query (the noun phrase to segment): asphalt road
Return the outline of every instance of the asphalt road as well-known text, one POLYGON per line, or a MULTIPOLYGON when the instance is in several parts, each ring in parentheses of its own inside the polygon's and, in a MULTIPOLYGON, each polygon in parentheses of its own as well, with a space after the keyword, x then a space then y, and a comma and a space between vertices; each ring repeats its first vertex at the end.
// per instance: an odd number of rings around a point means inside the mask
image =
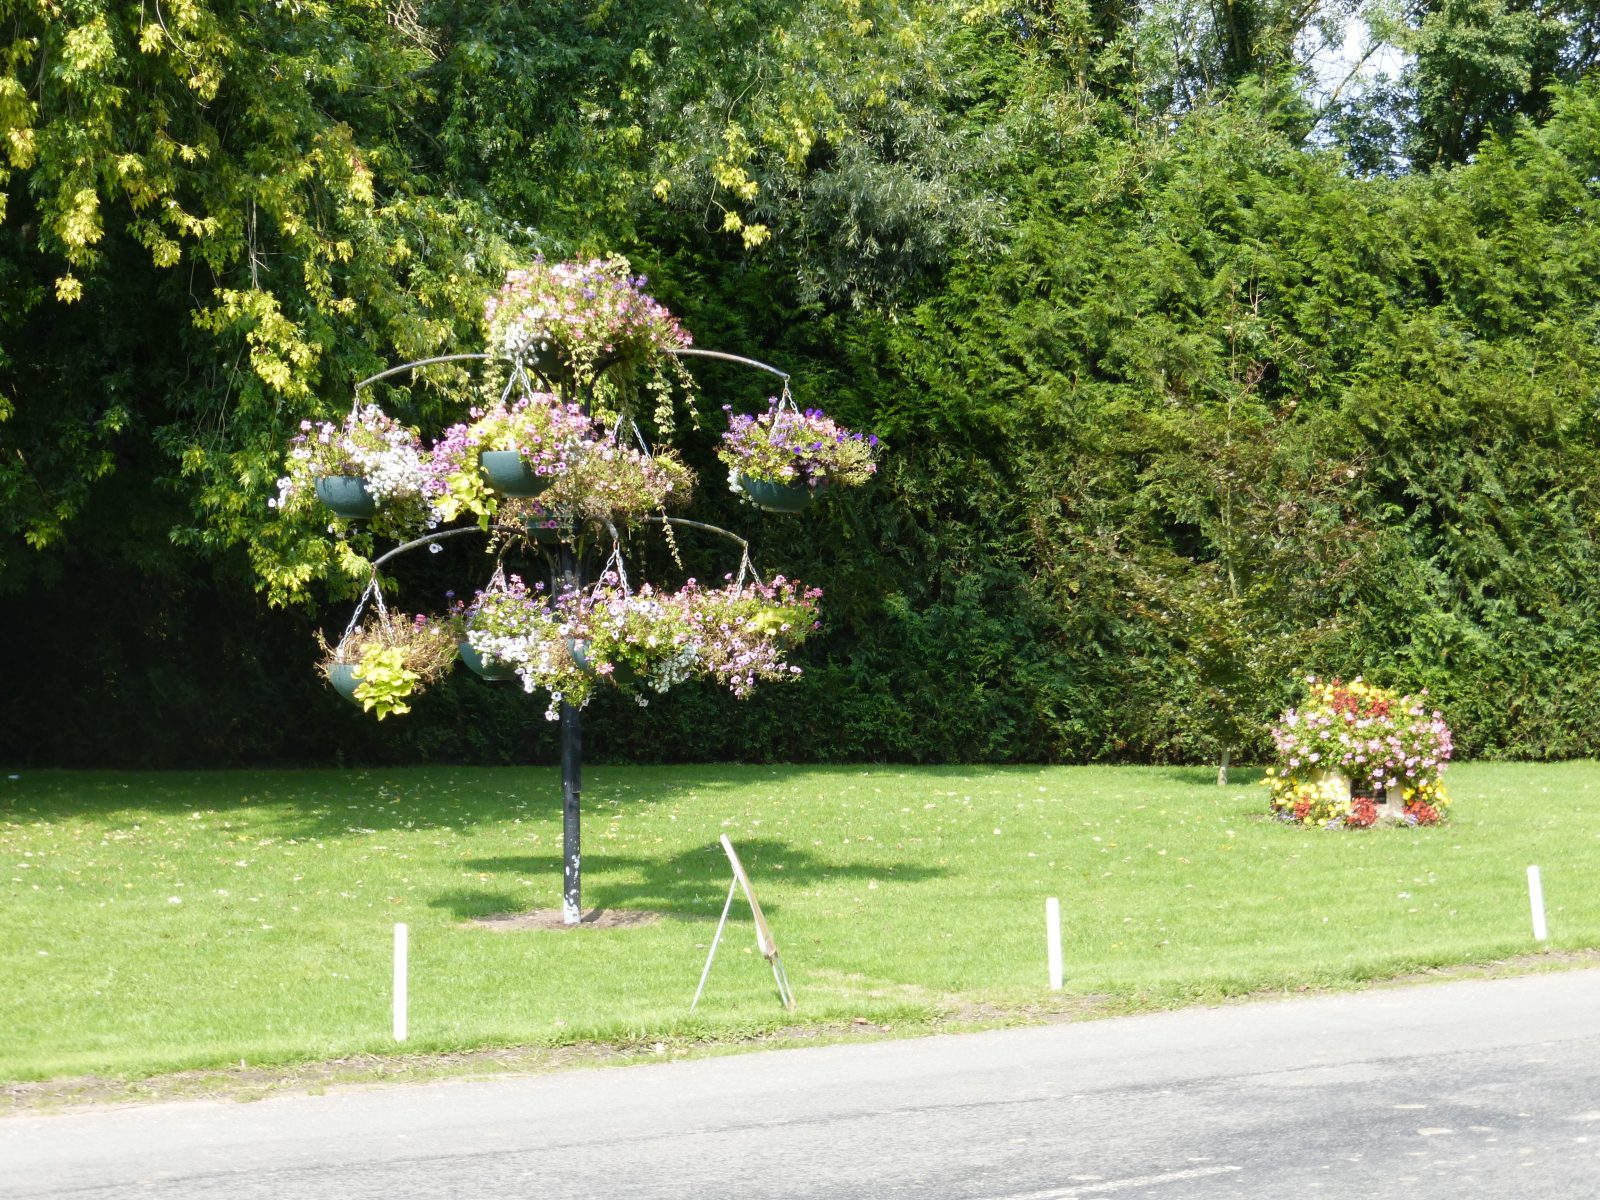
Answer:
POLYGON ((470 1197, 619 1198, 915 1197, 942 1200, 1392 1198, 1410 1200, 1591 1200, 1600 1194, 1600 971, 1576 971, 1516 979, 1452 983, 989 1033, 810 1049, 523 1078, 378 1088, 242 1102, 192 1102, 0 1118, 0 1197, 335 1198, 342 1200, 470 1197))

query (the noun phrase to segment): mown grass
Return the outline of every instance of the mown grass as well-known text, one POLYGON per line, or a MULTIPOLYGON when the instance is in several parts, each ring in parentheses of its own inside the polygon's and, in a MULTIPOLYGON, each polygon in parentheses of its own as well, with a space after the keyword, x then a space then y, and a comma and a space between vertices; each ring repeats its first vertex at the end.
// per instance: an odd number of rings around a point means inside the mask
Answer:
POLYGON ((470 925, 471 917, 559 905, 560 839, 557 773, 544 769, 113 774, 33 773, 0 782, 0 1079, 23 1080, 92 1073, 128 1076, 244 1061, 256 1065, 389 1051, 391 924, 411 925, 411 1052, 497 1045, 733 1037, 799 1023, 926 1020, 948 1009, 1040 1010, 1092 995, 1135 1006, 1212 1000, 1263 989, 1346 986, 1419 968, 1494 959, 1532 950, 1524 868, 1542 865, 1553 949, 1600 947, 1600 766, 1468 763, 1450 771, 1455 819, 1444 828, 1335 834, 1286 827, 1263 818, 1264 789, 1246 784, 1218 789, 1202 768, 589 768, 585 776, 585 905, 662 912, 659 923, 627 929, 505 933, 470 925), (740 900, 698 1012, 687 1011, 729 884, 720 833, 740 847, 801 1002, 795 1018, 781 1011, 740 900), (1042 906, 1054 894, 1063 904, 1067 989, 1047 990, 1042 906))

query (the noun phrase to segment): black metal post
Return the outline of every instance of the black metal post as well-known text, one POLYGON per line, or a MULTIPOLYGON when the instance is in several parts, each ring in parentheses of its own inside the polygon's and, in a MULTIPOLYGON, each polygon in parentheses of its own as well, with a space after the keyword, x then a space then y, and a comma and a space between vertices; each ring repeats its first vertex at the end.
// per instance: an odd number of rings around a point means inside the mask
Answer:
POLYGON ((563 848, 564 868, 563 921, 570 926, 581 921, 581 842, 580 808, 581 786, 581 711, 564 701, 560 707, 563 813, 563 848))
MULTIPOLYGON (((582 752, 581 711, 563 700, 559 710, 561 751, 563 814, 563 920, 568 926, 581 922, 581 818, 580 813, 582 752)), ((581 585, 580 560, 572 545, 562 542, 559 552, 558 572, 562 589, 575 589, 581 585)))

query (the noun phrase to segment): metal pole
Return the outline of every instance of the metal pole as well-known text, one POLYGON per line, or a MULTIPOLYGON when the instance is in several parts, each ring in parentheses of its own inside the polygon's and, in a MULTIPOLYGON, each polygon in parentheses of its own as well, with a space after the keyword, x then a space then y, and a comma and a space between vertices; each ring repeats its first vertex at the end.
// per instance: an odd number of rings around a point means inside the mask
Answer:
MULTIPOLYGON (((559 711, 561 751, 563 811, 563 862, 564 866, 563 917, 565 925, 577 925, 581 920, 581 820, 580 816, 582 749, 580 710, 563 701, 559 711)), ((571 545, 564 542, 560 545, 558 568, 564 588, 575 589, 581 585, 578 554, 571 545)))
POLYGON ((579 710, 564 701, 560 706, 563 812, 563 845, 564 867, 563 918, 566 925, 577 925, 581 919, 580 806, 581 788, 581 715, 579 710))
POLYGON ((676 357, 697 357, 727 361, 756 368, 770 373, 787 382, 791 377, 789 374, 758 360, 724 352, 693 348, 677 348, 666 351, 676 357))
POLYGON ((715 933, 695 996, 691 1004, 691 1013, 695 1009, 702 994, 719 943, 728 918, 738 885, 738 880, 736 875, 730 882, 730 888, 716 933, 715 933))

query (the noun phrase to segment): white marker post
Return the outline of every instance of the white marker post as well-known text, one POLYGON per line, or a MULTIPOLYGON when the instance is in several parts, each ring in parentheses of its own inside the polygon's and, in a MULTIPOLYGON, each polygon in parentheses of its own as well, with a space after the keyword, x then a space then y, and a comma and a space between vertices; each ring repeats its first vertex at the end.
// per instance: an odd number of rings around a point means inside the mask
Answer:
POLYGON ((394 928, 393 1003, 393 1035, 395 1040, 401 1042, 406 1041, 408 1030, 408 1002, 407 987, 408 965, 408 926, 404 923, 397 923, 394 928))
POLYGON ((1547 929, 1540 868, 1536 865, 1530 865, 1527 869, 1530 904, 1534 938, 1541 942, 1547 940, 1547 929))
POLYGON ((1047 951, 1050 985, 1053 990, 1060 990, 1063 985, 1063 969, 1061 935, 1060 908, 1058 898, 1051 897, 1046 900, 1047 951))

